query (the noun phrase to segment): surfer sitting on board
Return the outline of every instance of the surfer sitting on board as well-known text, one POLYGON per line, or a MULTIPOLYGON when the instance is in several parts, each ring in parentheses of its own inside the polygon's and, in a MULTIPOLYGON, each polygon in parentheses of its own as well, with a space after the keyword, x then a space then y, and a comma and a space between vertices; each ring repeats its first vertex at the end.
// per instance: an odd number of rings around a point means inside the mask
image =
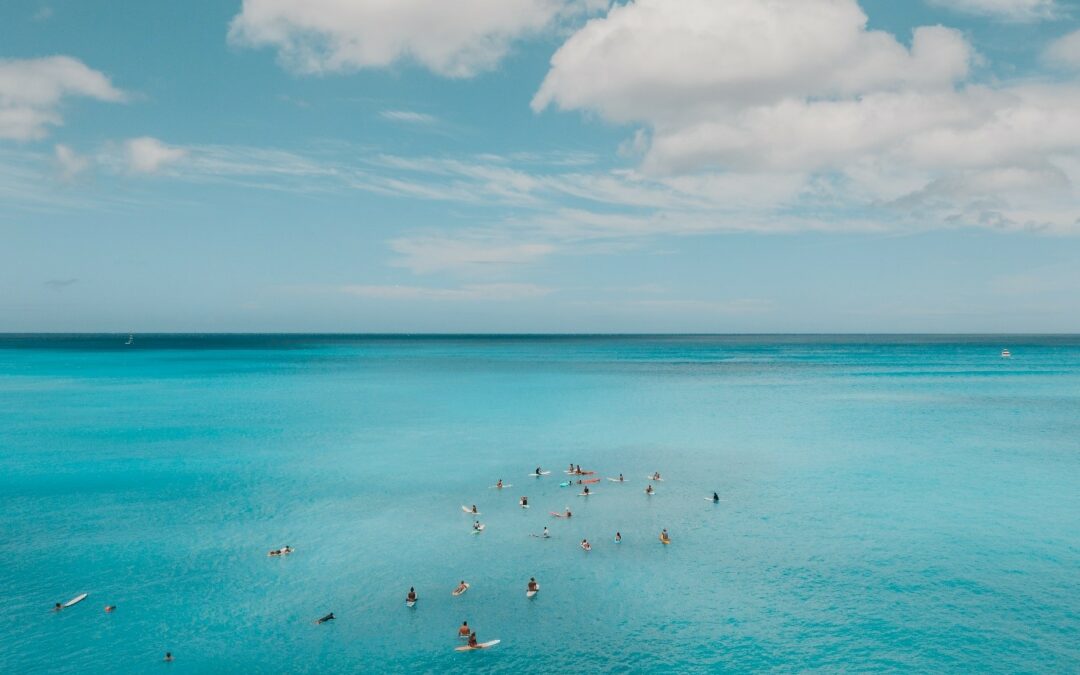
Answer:
POLYGON ((586 485, 583 489, 583 494, 587 495, 585 496, 589 495, 590 491, 589 487, 587 486, 586 485))
POLYGON ((645 491, 645 493, 651 495, 654 491, 651 485, 648 485, 645 491))
POLYGON ((500 488, 504 487, 503 486, 503 482, 502 479, 499 479, 495 487, 500 488))
POLYGON ((471 512, 475 514, 478 514, 478 510, 476 505, 474 503, 472 506, 471 512))
POLYGON ((542 475, 541 467, 539 466, 537 466, 535 472, 538 478, 541 474, 542 475))
POLYGON ((664 528, 660 536, 661 541, 665 542, 666 543, 670 542, 670 538, 666 529, 667 528, 664 528))
POLYGON ((528 583, 527 587, 527 591, 534 592, 538 591, 538 584, 533 576, 528 583))
POLYGON ((477 531, 481 530, 481 526, 480 521, 476 520, 473 525, 473 530, 477 531))
POLYGON ((476 634, 477 633, 473 632, 469 635, 468 646, 473 648, 477 647, 478 643, 476 634))
POLYGON ((615 542, 618 543, 622 541, 621 533, 617 531, 615 537, 615 542))
POLYGON ((548 538, 550 537, 549 532, 547 527, 545 526, 543 531, 542 538, 548 538))
POLYGON ((586 551, 587 551, 591 550, 591 546, 587 540, 588 539, 583 539, 582 543, 581 544, 581 548, 586 551))
POLYGON ((714 491, 712 498, 712 501, 717 502, 720 500, 720 499, 717 493, 714 491))
POLYGON ((526 496, 522 496, 520 500, 520 505, 523 506, 528 506, 528 497, 526 496))
POLYGON ((410 589, 407 595, 407 602, 416 602, 418 598, 413 586, 410 589))
POLYGON ((471 631, 468 625, 467 621, 464 621, 461 627, 459 627, 459 637, 467 637, 470 635, 471 631))

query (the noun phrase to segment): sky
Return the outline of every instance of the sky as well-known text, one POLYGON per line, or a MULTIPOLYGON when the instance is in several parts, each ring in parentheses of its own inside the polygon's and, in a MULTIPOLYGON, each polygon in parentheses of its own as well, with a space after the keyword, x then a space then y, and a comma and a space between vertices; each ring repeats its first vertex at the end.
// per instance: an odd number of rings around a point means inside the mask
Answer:
POLYGON ((7 0, 0 4, 0 332, 721 332, 1080 332, 1080 4, 1070 0, 408 0, 186 0, 182 2, 7 0))

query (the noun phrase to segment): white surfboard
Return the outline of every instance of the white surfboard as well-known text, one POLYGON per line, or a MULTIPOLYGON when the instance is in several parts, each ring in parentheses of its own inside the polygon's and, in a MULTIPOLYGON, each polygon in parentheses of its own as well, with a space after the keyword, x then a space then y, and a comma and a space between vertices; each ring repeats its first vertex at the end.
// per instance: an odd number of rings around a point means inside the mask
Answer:
POLYGON ((530 473, 529 476, 532 477, 539 477, 549 475, 552 473, 549 471, 542 471, 539 474, 535 473, 530 473))
POLYGON ((530 505, 526 504, 523 504, 519 502, 519 505, 523 508, 529 508, 530 505))
POLYGON ((594 496, 598 493, 592 492, 588 493, 579 493, 578 496, 587 497, 594 496))
POLYGON ((415 600, 407 600, 405 604, 406 604, 406 606, 411 608, 415 606, 416 602, 415 600))
POLYGON ((653 481, 664 482, 664 478, 655 478, 652 476, 647 476, 647 480, 653 481))
POLYGON ((705 497, 704 499, 709 502, 716 503, 718 503, 722 501, 727 501, 722 499, 718 500, 714 500, 713 498, 709 497, 705 497))
POLYGON ((469 589, 470 585, 466 582, 461 589, 454 589, 452 592, 452 596, 456 597, 461 595, 469 589))
POLYGON ((497 639, 481 643, 480 643, 475 646, 468 646, 468 645, 456 647, 455 650, 461 652, 465 651, 469 651, 479 649, 484 649, 489 648, 500 643, 502 640, 497 639))
POLYGON ((496 489, 503 489, 513 487, 513 485, 511 484, 505 484, 503 485, 496 485, 490 486, 491 488, 496 489))
POLYGON ((628 481, 630 480, 626 479, 621 480, 617 478, 612 478, 610 477, 606 479, 612 482, 619 483, 630 482, 628 481))
POLYGON ((473 530, 473 534, 480 534, 484 530, 486 526, 484 524, 480 524, 478 528, 474 528, 473 530))
POLYGON ((85 599, 88 595, 87 593, 83 593, 62 604, 64 608, 70 607, 80 602, 85 599))
POLYGON ((536 590, 527 590, 526 595, 527 598, 533 598, 537 593, 540 588, 540 584, 537 584, 537 586, 536 590))
POLYGON ((472 511, 470 507, 463 505, 461 506, 462 510, 467 513, 475 515, 479 515, 482 514, 478 511, 475 511, 477 512, 472 511))

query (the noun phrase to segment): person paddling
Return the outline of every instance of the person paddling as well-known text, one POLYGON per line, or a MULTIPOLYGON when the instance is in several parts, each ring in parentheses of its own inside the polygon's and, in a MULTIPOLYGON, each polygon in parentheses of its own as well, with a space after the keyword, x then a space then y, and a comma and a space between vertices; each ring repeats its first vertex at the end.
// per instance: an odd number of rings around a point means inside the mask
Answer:
POLYGON ((463 580, 462 580, 459 585, 455 590, 454 593, 459 594, 463 593, 469 587, 467 583, 463 580))
POLYGON ((414 587, 410 587, 410 589, 407 595, 407 602, 415 603, 418 598, 416 593, 414 587))
POLYGON ((335 619, 336 618, 333 612, 332 612, 316 620, 316 624, 321 624, 335 619))

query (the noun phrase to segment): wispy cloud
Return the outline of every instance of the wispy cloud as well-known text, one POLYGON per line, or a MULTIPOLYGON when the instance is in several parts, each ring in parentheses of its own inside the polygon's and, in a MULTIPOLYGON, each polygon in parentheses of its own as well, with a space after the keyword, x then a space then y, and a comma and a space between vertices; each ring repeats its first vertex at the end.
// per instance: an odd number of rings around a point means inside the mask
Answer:
POLYGON ((379 113, 383 119, 410 124, 429 125, 434 124, 438 122, 438 118, 429 114, 405 110, 384 110, 379 113))
POLYGON ((65 279, 49 279, 42 284, 54 291, 61 291, 73 285, 78 282, 78 278, 67 278, 65 279))
POLYGON ((359 297, 382 300, 428 300, 451 301, 506 301, 547 296, 553 289, 533 284, 521 283, 466 284, 459 287, 443 287, 396 285, 345 285, 334 288, 336 292, 359 297))

